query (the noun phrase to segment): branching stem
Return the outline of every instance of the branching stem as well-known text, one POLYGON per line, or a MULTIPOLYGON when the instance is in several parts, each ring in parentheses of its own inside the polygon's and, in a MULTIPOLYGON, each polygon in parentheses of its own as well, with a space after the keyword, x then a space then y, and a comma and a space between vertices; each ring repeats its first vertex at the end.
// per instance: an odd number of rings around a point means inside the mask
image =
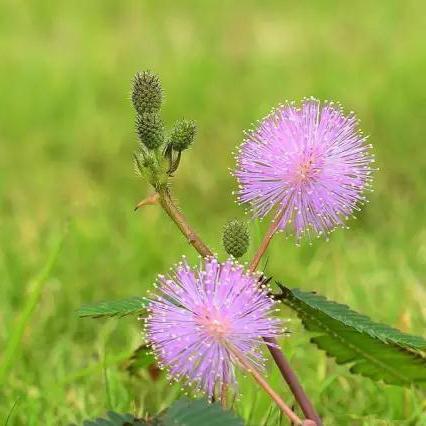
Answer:
MULTIPOLYGON (((297 377, 283 353, 279 348, 278 341, 274 338, 263 338, 275 362, 307 419, 313 420, 317 426, 322 424, 321 419, 304 391, 297 377)), ((249 271, 254 272, 258 266, 259 262, 269 246, 282 218, 283 212, 280 212, 272 222, 265 234, 263 239, 249 265, 249 271)))
POLYGON ((231 353, 235 356, 238 361, 243 367, 243 369, 253 376, 253 377, 257 382, 265 391, 277 405, 280 409, 290 420, 293 424, 298 425, 302 425, 302 421, 281 398, 271 387, 259 372, 249 364, 243 354, 242 354, 233 347, 228 347, 231 353))
MULTIPOLYGON (((265 342, 273 344, 273 346, 267 345, 269 350, 283 377, 287 383, 307 419, 314 421, 317 426, 321 426, 322 422, 304 391, 296 376, 288 362, 279 348, 275 339, 268 338, 264 338, 265 342)), ((158 189, 159 201, 162 207, 189 242, 201 256, 205 257, 212 256, 213 252, 206 245, 188 223, 185 217, 178 209, 171 196, 169 188, 158 189)), ((283 214, 279 214, 271 224, 249 266, 250 271, 255 271, 263 255, 266 251, 277 229, 279 223, 283 214)))

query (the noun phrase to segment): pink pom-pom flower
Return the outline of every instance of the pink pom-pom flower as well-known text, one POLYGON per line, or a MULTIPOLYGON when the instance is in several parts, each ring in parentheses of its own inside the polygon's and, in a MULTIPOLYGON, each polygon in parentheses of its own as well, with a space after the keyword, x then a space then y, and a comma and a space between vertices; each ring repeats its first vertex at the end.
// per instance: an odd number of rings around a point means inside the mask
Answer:
POLYGON ((157 295, 150 300, 146 325, 147 337, 161 366, 167 368, 171 377, 176 380, 183 379, 211 398, 220 395, 224 385, 236 386, 235 365, 239 363, 236 354, 243 356, 252 368, 262 370, 265 361, 261 351, 262 337, 273 337, 282 333, 281 321, 272 315, 275 302, 267 295, 267 289, 259 286, 258 275, 248 273, 232 259, 220 264, 216 258, 212 257, 204 260, 200 267, 192 268, 184 261, 180 263, 169 277, 158 276, 157 295))
POLYGON ((338 226, 343 226, 344 222, 365 200, 364 192, 370 187, 372 168, 374 157, 370 152, 371 145, 365 143, 367 138, 358 129, 358 121, 352 112, 346 116, 340 107, 332 102, 321 102, 313 98, 303 100, 299 108, 293 103, 280 106, 261 122, 256 130, 250 132, 241 146, 237 156, 237 165, 234 173, 240 185, 237 194, 239 202, 250 204, 254 216, 262 218, 273 210, 277 223, 277 230, 291 229, 298 241, 306 234, 309 240, 312 235, 326 234, 338 226))

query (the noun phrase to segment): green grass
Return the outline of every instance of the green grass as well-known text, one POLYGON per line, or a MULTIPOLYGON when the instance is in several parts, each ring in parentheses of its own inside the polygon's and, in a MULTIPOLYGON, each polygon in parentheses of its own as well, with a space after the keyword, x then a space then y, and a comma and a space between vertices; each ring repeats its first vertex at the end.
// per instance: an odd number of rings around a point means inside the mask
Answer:
MULTIPOLYGON (((165 272, 183 254, 197 258, 159 208, 150 207, 134 214, 133 207, 150 189, 133 174, 131 156, 134 149, 133 113, 129 100, 130 79, 137 70, 151 68, 160 74, 168 96, 164 112, 168 124, 183 116, 197 120, 200 130, 196 145, 184 157, 174 184, 182 209, 209 244, 221 253, 219 229, 229 217, 243 214, 230 193, 236 185, 226 169, 233 166, 232 150, 242 140, 242 131, 281 101, 311 95, 340 101, 349 109, 357 112, 375 147, 379 168, 371 201, 348 231, 337 231, 328 243, 321 241, 299 248, 280 236, 271 244, 268 272, 288 285, 317 291, 377 319, 414 334, 423 334, 425 323, 426 230, 425 213, 426 157, 424 153, 426 51, 424 47, 424 3, 417 1, 304 2, 150 1, 84 1, 62 2, 3 0, 0 5, 0 359, 4 373, 0 396, 0 420, 9 417, 9 425, 64 425, 100 415, 110 408, 119 411, 159 411, 175 398, 180 389, 163 382, 127 378, 120 365, 140 342, 140 325, 132 318, 104 320, 78 319, 75 312, 82 304, 146 294, 158 272, 165 272), (68 220, 68 230, 58 260, 36 295, 32 279, 44 265, 68 220)), ((383 385, 350 374, 307 343, 309 337, 295 320, 291 326, 294 334, 282 344, 327 425, 423 425, 424 395, 420 391, 383 385)), ((271 404, 248 379, 243 381, 239 411, 256 426, 266 417, 271 404)), ((291 401, 274 371, 270 380, 291 401)), ((257 241, 265 224, 252 226, 257 241)), ((270 424, 277 424, 275 411, 271 413, 270 424)))

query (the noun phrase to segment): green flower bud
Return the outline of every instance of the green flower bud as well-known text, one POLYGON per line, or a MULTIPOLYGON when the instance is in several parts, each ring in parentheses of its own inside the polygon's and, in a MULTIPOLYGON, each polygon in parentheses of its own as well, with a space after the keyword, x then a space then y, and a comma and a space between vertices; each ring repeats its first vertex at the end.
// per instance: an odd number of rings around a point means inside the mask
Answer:
POLYGON ((170 143, 175 151, 180 152, 188 148, 192 143, 195 137, 196 133, 196 126, 195 122, 183 119, 177 122, 174 127, 170 136, 170 143))
POLYGON ((249 239, 250 241, 249 232, 246 223, 242 221, 238 220, 231 220, 225 225, 223 233, 223 244, 226 252, 236 258, 243 256, 247 252, 249 245, 249 239))
POLYGON ((134 78, 133 84, 132 99, 133 104, 137 112, 141 115, 144 113, 157 112, 161 107, 163 93, 160 81, 157 75, 154 74, 149 71, 144 71, 141 73, 137 73, 134 78))
POLYGON ((164 140, 164 128, 163 123, 160 117, 157 113, 145 113, 141 115, 138 115, 136 119, 136 128, 137 134, 140 140, 147 148, 151 150, 157 148, 163 144, 164 140))

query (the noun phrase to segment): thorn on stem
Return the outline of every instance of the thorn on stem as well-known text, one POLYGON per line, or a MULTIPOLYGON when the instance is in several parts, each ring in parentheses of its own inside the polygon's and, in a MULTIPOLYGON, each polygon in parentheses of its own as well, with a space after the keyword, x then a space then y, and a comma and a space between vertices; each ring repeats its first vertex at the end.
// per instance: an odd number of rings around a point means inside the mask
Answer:
POLYGON ((156 192, 145 199, 141 201, 135 206, 134 211, 135 211, 144 206, 149 205, 153 205, 158 204, 159 198, 159 194, 156 192))

